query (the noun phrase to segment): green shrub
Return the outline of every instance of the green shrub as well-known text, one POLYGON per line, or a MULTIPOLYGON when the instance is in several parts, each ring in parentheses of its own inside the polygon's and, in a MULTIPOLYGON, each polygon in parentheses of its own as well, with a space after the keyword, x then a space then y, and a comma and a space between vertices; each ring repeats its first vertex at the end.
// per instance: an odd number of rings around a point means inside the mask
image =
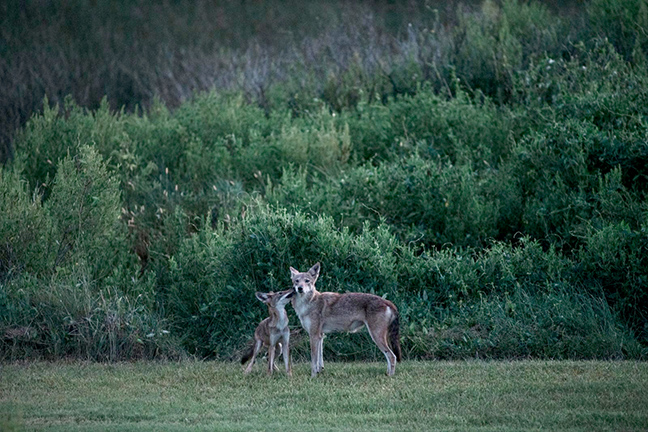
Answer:
POLYGON ((79 157, 66 157, 59 165, 53 182, 52 193, 44 207, 52 221, 52 230, 50 240, 50 250, 55 251, 48 261, 53 271, 70 266, 77 266, 84 261, 92 270, 91 275, 100 278, 107 275, 116 264, 123 262, 125 258, 115 254, 115 250, 124 250, 125 240, 123 233, 123 226, 120 222, 121 208, 120 194, 117 183, 108 173, 101 158, 92 147, 82 146, 79 157))
POLYGON ((173 352, 174 343, 163 333, 164 319, 154 313, 154 278, 136 279, 136 266, 126 241, 126 230, 120 219, 121 200, 117 182, 110 176, 101 157, 91 146, 80 146, 78 156, 64 158, 58 165, 49 198, 41 205, 37 193, 31 202, 17 171, 3 171, 0 189, 5 197, 12 198, 8 212, 1 218, 3 251, 9 259, 3 267, 3 279, 0 283, 0 331, 3 335, 0 357, 13 359, 35 357, 58 358, 69 356, 98 360, 114 360, 156 356, 173 352), (8 227, 16 225, 25 228, 11 231, 8 227))
POLYGON ((596 35, 607 37, 624 58, 640 63, 645 62, 645 57, 648 53, 648 36, 645 31, 648 26, 648 7, 644 1, 638 0, 593 0, 587 7, 587 11, 591 32, 596 35))
MULTIPOLYGON (((645 70, 639 67, 634 68, 624 61, 607 41, 597 40, 591 50, 581 43, 570 60, 545 58, 517 75, 516 83, 518 94, 517 102, 536 114, 527 117, 537 130, 556 128, 556 124, 581 122, 597 132, 596 142, 590 146, 592 154, 587 162, 590 169, 608 171, 618 165, 638 173, 640 178, 644 176, 642 161, 647 157, 643 138, 646 133, 645 115, 647 98, 645 70)), ((626 181, 627 186, 634 182, 626 181)), ((642 180, 640 186, 646 186, 642 180)))
MULTIPOLYGON (((617 146, 624 153, 628 148, 608 133, 603 132, 589 122, 565 121, 546 128, 543 132, 530 134, 518 143, 512 163, 513 175, 519 183, 524 205, 523 222, 523 232, 563 247, 576 248, 585 229, 585 222, 594 219, 625 219, 637 227, 642 218, 642 206, 637 203, 637 192, 644 189, 642 175, 632 175, 634 180, 626 188, 624 180, 630 178, 629 171, 635 174, 636 170, 629 167, 621 168, 619 163, 615 169, 609 165, 614 161, 602 155, 603 151, 612 157, 627 159, 617 153, 613 156, 604 147, 617 146)), ((643 171, 642 163, 639 157, 633 159, 632 165, 643 171)))
POLYGON ((152 280, 138 281, 134 279, 119 276, 117 271, 109 278, 112 283, 122 278, 121 284, 105 284, 104 288, 99 287, 88 268, 77 266, 70 272, 63 274, 59 273, 52 279, 37 279, 27 274, 0 286, 0 330, 4 336, 0 343, 0 358, 9 359, 37 358, 56 359, 71 357, 100 361, 109 361, 178 356, 177 345, 166 326, 164 318, 152 312, 152 280))
POLYGON ((39 276, 46 276, 77 265, 86 265, 91 268, 93 277, 107 276, 115 265, 129 260, 127 251, 121 256, 114 250, 127 250, 123 228, 120 222, 121 208, 120 194, 117 183, 108 173, 100 155, 90 146, 82 146, 78 157, 65 157, 58 165, 56 174, 52 182, 51 194, 43 205, 37 192, 29 199, 26 185, 21 178, 20 164, 2 172, 3 179, 0 190, 10 204, 2 219, 2 249, 7 259, 3 272, 24 271, 39 276))
POLYGON ((382 164, 378 166, 364 165, 345 172, 338 179, 318 182, 309 187, 305 171, 286 170, 279 185, 274 185, 267 189, 266 196, 269 201, 297 209, 306 209, 314 213, 323 213, 333 216, 337 223, 350 228, 355 232, 359 231, 365 222, 369 222, 374 226, 383 221, 389 224, 404 242, 419 242, 431 246, 440 246, 450 244, 457 246, 481 246, 487 239, 498 237, 497 227, 500 210, 505 212, 497 198, 487 201, 485 189, 489 189, 489 194, 495 194, 491 177, 493 172, 480 172, 473 169, 471 164, 456 167, 450 163, 422 158, 416 155, 395 162, 382 164))
MULTIPOLYGON (((395 295, 395 251, 399 247, 393 236, 383 226, 375 230, 367 228, 362 234, 355 236, 345 231, 340 232, 335 229, 331 218, 306 216, 273 209, 260 204, 249 209, 246 217, 240 224, 226 228, 222 223, 217 230, 204 229, 185 241, 171 261, 169 286, 165 291, 167 313, 172 319, 175 331, 181 331, 184 345, 190 353, 228 357, 250 339, 255 327, 267 314, 254 297, 254 291, 276 291, 284 289, 290 285, 289 267, 306 268, 318 261, 326 263, 318 285, 322 290, 353 291, 363 290, 383 294, 395 295)), ((291 322, 296 325, 298 321, 293 315, 291 322)))
POLYGON ((560 18, 550 13, 546 7, 536 2, 523 3, 516 0, 505 0, 501 6, 492 1, 488 0, 481 5, 481 14, 471 14, 463 12, 458 13, 459 24, 454 30, 455 34, 454 38, 455 46, 451 64, 455 66, 457 75, 469 89, 478 89, 502 103, 508 101, 512 93, 514 76, 517 70, 523 70, 527 63, 538 54, 555 52, 559 50, 559 36, 568 33, 561 28, 563 24, 560 18))
POLYGON ((47 267, 47 242, 49 233, 51 229, 51 222, 46 216, 38 193, 30 194, 29 184, 22 178, 20 166, 16 164, 10 167, 0 167, 0 201, 5 204, 0 215, 0 284, 4 283, 26 271, 38 273, 45 271, 47 267))
POLYGON ((399 270, 399 286, 415 298, 425 295, 435 306, 450 309, 465 302, 473 302, 485 295, 498 294, 525 289, 532 293, 544 290, 545 285, 575 285, 579 282, 574 272, 574 262, 557 251, 552 249, 544 251, 540 243, 527 237, 522 237, 515 248, 508 242, 493 242, 489 248, 479 252, 469 249, 447 249, 423 253, 418 255, 403 252, 399 270))
POLYGON ((306 119, 296 119, 272 136, 252 142, 249 146, 239 148, 236 162, 236 167, 239 177, 254 185, 263 185, 264 179, 277 180, 281 174, 282 168, 290 164, 311 168, 325 174, 334 174, 347 164, 352 150, 348 125, 337 127, 332 116, 322 111, 306 119))
POLYGON ((563 255, 555 250, 543 251, 539 242, 523 237, 518 248, 506 243, 495 243, 482 254, 447 250, 405 259, 400 271, 399 286, 408 288, 410 294, 399 298, 404 350, 413 356, 445 358, 593 358, 638 358, 645 354, 630 328, 618 320, 616 304, 608 302, 604 290, 595 289, 599 273, 584 272, 579 262, 563 255))
POLYGON ((587 232, 584 244, 579 254, 587 283, 600 288, 603 292, 611 305, 639 336, 642 342, 648 341, 648 329, 646 325, 648 314, 648 296, 645 288, 648 281, 648 262, 645 251, 648 246, 648 224, 645 219, 640 228, 631 228, 626 221, 609 222, 598 228, 590 227, 587 232))
POLYGON ((32 117, 15 142, 17 159, 24 165, 24 174, 29 181, 32 189, 36 187, 49 188, 49 182, 55 175, 58 162, 67 156, 76 156, 79 151, 79 147, 84 144, 91 144, 108 159, 119 146, 119 142, 123 137, 123 126, 120 115, 111 113, 105 98, 97 112, 90 112, 78 106, 71 98, 66 98, 63 108, 56 104, 51 107, 46 97, 43 102, 43 113, 32 117))
POLYGON ((576 292, 571 288, 558 287, 549 289, 542 293, 530 293, 523 289, 519 289, 512 293, 484 297, 474 302, 466 302, 452 313, 438 313, 439 319, 429 328, 413 326, 406 332, 403 345, 414 355, 446 359, 484 358, 489 359, 543 358, 554 359, 613 359, 640 358, 642 350, 627 328, 619 324, 606 302, 590 295, 576 292))
POLYGON ((449 158, 455 163, 470 161, 481 164, 498 165, 502 158, 508 158, 511 140, 518 132, 518 123, 516 114, 504 109, 498 109, 487 99, 482 101, 469 99, 463 92, 457 99, 447 100, 434 94, 431 88, 426 86, 419 90, 415 96, 404 96, 396 99, 385 105, 376 103, 359 105, 357 111, 344 113, 340 119, 348 124, 354 151, 360 160, 381 159, 389 159, 418 150, 421 154, 431 158, 449 158))

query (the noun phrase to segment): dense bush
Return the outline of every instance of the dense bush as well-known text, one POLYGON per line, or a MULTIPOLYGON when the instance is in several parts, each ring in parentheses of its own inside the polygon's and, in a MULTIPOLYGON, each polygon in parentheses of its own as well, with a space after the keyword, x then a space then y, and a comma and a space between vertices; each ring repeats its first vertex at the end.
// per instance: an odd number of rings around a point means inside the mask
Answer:
POLYGON ((645 33, 645 29, 648 25, 648 5, 640 0, 630 0, 626 1, 614 0, 594 0, 586 7, 591 28, 593 33, 607 37, 624 58, 640 64, 645 61, 648 50, 648 37, 645 33))
POLYGON ((544 293, 529 293, 523 288, 518 288, 513 293, 484 297, 477 302, 465 304, 454 313, 442 316, 425 331, 412 331, 411 336, 412 353, 424 356, 430 351, 435 357, 452 359, 469 357, 493 359, 516 359, 540 356, 555 359, 586 359, 597 358, 618 359, 640 356, 641 347, 627 330, 620 325, 605 301, 592 296, 560 288, 544 293))
POLYGON ((458 167, 450 163, 413 156, 396 162, 375 167, 367 165, 346 172, 336 181, 321 182, 310 188, 303 186, 307 182, 303 171, 287 170, 284 174, 281 185, 268 191, 268 200, 292 208, 301 208, 316 213, 323 211, 333 216, 339 224, 357 231, 370 220, 374 226, 382 221, 389 224, 402 240, 429 246, 482 246, 488 239, 498 237, 497 225, 501 208, 498 202, 489 202, 485 192, 492 177, 488 174, 482 175, 472 169, 470 164, 458 167))
MULTIPOLYGON (((648 233, 648 149, 646 48, 642 33, 630 32, 645 20, 642 2, 595 1, 582 16, 560 15, 540 4, 505 0, 455 10, 449 19, 416 4, 421 18, 389 35, 374 15, 356 23, 366 34, 353 30, 352 14, 300 43, 286 35, 287 50, 259 43, 216 86, 214 78, 191 89, 219 88, 192 94, 176 76, 177 88, 153 101, 150 75, 131 74, 132 92, 111 89, 119 80, 106 80, 106 99, 61 98, 61 89, 50 87, 42 109, 15 134, 15 155, 0 171, 0 358, 71 357, 103 360, 184 356, 233 358, 243 349, 266 310, 253 296, 257 290, 279 290, 289 286, 289 266, 305 269, 319 261, 324 266, 318 286, 323 290, 372 292, 392 300, 399 307, 403 349, 407 356, 421 358, 644 358, 648 341, 648 233), (596 33, 579 24, 597 23, 596 33)), ((327 358, 381 358, 367 335, 337 335, 327 345, 327 358)), ((30 22, 33 4, 26 2, 24 17, 7 5, 5 20, 30 22)), ((235 58, 234 51, 211 57, 213 45, 202 40, 202 58, 235 58)), ((127 38, 145 37, 133 22, 124 17, 127 38)), ((296 337, 296 356, 308 356, 304 335, 296 337)), ((3 27, 2 36, 15 41, 20 29, 3 27)), ((93 41, 69 48, 92 51, 93 41)), ((299 323, 288 307, 293 328, 299 323)), ((79 17, 88 11, 79 3, 79 17)), ((118 77, 129 72, 117 66, 118 77)), ((175 3, 161 9, 177 11, 175 3)))
POLYGON ((479 89, 501 102, 508 101, 513 89, 513 80, 515 72, 521 70, 536 56, 546 54, 559 53, 562 48, 558 41, 559 35, 566 36, 570 34, 562 28, 565 24, 549 13, 547 8, 540 4, 519 2, 515 0, 504 0, 500 5, 493 1, 487 0, 482 3, 481 14, 465 14, 459 16, 462 25, 457 26, 455 40, 456 47, 453 60, 458 76, 465 80, 470 87, 479 89))
MULTIPOLYGON (((396 284, 395 253, 399 245, 384 226, 374 230, 368 228, 362 234, 355 236, 346 231, 338 231, 330 217, 308 217, 301 214, 271 209, 260 203, 252 203, 248 213, 242 221, 230 227, 221 224, 214 230, 208 227, 186 240, 170 263, 170 279, 165 293, 167 309, 178 330, 184 331, 186 347, 192 352, 204 355, 225 355, 251 337, 255 327, 267 312, 254 296, 255 291, 278 291, 290 286, 289 266, 305 268, 320 260, 326 263, 326 272, 322 274, 320 286, 338 290, 367 291, 395 295, 396 284)), ((293 315, 292 322, 298 322, 293 315)))
POLYGON ((404 96, 392 101, 387 105, 379 103, 360 104, 355 111, 345 112, 339 120, 348 124, 355 152, 361 160, 378 159, 388 159, 396 155, 402 155, 417 150, 428 157, 446 157, 455 162, 472 161, 497 165, 501 157, 507 155, 511 141, 519 132, 519 116, 503 108, 498 110, 488 99, 472 100, 459 88, 457 97, 449 100, 435 94, 429 86, 422 86, 414 96, 404 96))
POLYGON ((98 153, 91 146, 80 146, 78 156, 68 156, 59 161, 50 197, 42 205, 38 194, 30 195, 20 179, 19 164, 2 172, 2 194, 11 204, 7 213, 3 212, 0 222, 2 237, 2 299, 0 303, 0 325, 3 331, 2 357, 18 358, 36 356, 55 358, 70 356, 101 360, 114 360, 150 356, 157 351, 164 334, 158 334, 164 327, 164 319, 153 312, 154 298, 154 278, 135 279, 136 267, 128 246, 126 226, 120 222, 120 195, 117 183, 108 172, 98 153))
MULTIPOLYGON (((417 257, 411 249, 397 241, 384 224, 374 229, 365 226, 357 236, 345 230, 337 231, 332 219, 287 212, 260 205, 252 208, 244 221, 230 228, 204 229, 185 241, 170 264, 172 279, 165 290, 167 311, 172 318, 172 330, 184 333, 184 347, 194 354, 228 356, 247 342, 257 322, 264 318, 265 308, 253 298, 255 290, 278 291, 290 285, 288 266, 306 269, 318 259, 325 263, 319 284, 324 290, 373 292, 395 301, 400 308, 404 350, 413 356, 458 358, 474 356, 496 358, 540 356, 554 358, 620 358, 640 355, 641 349, 626 328, 619 324, 599 290, 587 291, 573 261, 554 251, 544 252, 538 243, 524 238, 520 249, 498 242, 481 254, 447 250, 417 257)), ((356 336, 333 336, 329 350, 343 358, 365 358, 380 354, 356 336)), ((298 346, 297 355, 305 355, 304 346, 298 346)), ((291 322, 298 321, 289 307, 291 322)))

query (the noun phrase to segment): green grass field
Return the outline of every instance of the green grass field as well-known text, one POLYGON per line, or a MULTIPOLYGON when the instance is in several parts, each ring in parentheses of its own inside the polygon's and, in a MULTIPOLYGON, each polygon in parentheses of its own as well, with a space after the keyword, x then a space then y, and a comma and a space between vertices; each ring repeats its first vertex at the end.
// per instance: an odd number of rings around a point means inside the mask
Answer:
POLYGON ((280 373, 268 378, 259 364, 249 376, 243 375, 238 364, 211 362, 97 364, 93 363, 57 363, 11 364, 0 366, 0 430, 118 431, 192 431, 196 430, 241 431, 275 430, 290 431, 348 430, 355 431, 462 430, 497 431, 542 430, 648 430, 648 363, 628 362, 556 362, 550 361, 476 362, 406 362, 398 366, 396 376, 390 379, 384 375, 384 365, 379 363, 328 363, 323 375, 315 379, 309 378, 309 365, 296 363, 292 380, 280 373))

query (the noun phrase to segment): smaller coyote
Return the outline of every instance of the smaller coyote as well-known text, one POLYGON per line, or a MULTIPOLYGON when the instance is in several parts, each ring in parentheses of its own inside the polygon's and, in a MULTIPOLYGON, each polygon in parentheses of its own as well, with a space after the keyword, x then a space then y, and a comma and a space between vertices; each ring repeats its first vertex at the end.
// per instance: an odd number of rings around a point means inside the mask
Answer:
POLYGON ((348 293, 320 292, 314 287, 320 272, 320 262, 304 273, 290 267, 292 281, 295 294, 292 299, 292 305, 299 318, 303 328, 309 333, 311 352, 311 377, 315 376, 323 369, 323 340, 325 333, 341 331, 356 332, 366 326, 372 339, 385 356, 388 364, 387 371, 388 376, 394 375, 396 362, 401 360, 401 351, 399 339, 399 317, 397 308, 393 303, 376 295, 365 293, 348 293))
POLYGON ((256 297, 268 306, 270 316, 262 321, 257 327, 254 334, 254 343, 241 359, 241 364, 245 364, 249 360, 251 360, 244 373, 250 373, 256 357, 262 346, 268 346, 268 374, 272 374, 275 367, 275 350, 277 346, 282 354, 287 374, 292 377, 291 364, 289 354, 289 343, 290 331, 288 325, 288 318, 285 307, 289 302, 294 292, 292 289, 276 293, 272 292, 266 293, 257 292, 256 297))

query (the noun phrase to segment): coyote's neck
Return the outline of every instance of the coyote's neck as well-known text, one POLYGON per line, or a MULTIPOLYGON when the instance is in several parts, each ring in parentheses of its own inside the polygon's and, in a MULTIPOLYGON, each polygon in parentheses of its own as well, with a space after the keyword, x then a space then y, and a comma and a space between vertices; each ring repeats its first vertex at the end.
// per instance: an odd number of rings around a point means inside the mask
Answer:
POLYGON ((314 289, 308 293, 301 294, 293 296, 292 303, 294 309, 297 314, 300 318, 305 314, 308 313, 313 302, 320 294, 317 290, 314 289))
POLYGON ((288 324, 288 317, 285 308, 281 308, 269 307, 270 322, 270 326, 275 327, 281 329, 285 328, 288 324))

